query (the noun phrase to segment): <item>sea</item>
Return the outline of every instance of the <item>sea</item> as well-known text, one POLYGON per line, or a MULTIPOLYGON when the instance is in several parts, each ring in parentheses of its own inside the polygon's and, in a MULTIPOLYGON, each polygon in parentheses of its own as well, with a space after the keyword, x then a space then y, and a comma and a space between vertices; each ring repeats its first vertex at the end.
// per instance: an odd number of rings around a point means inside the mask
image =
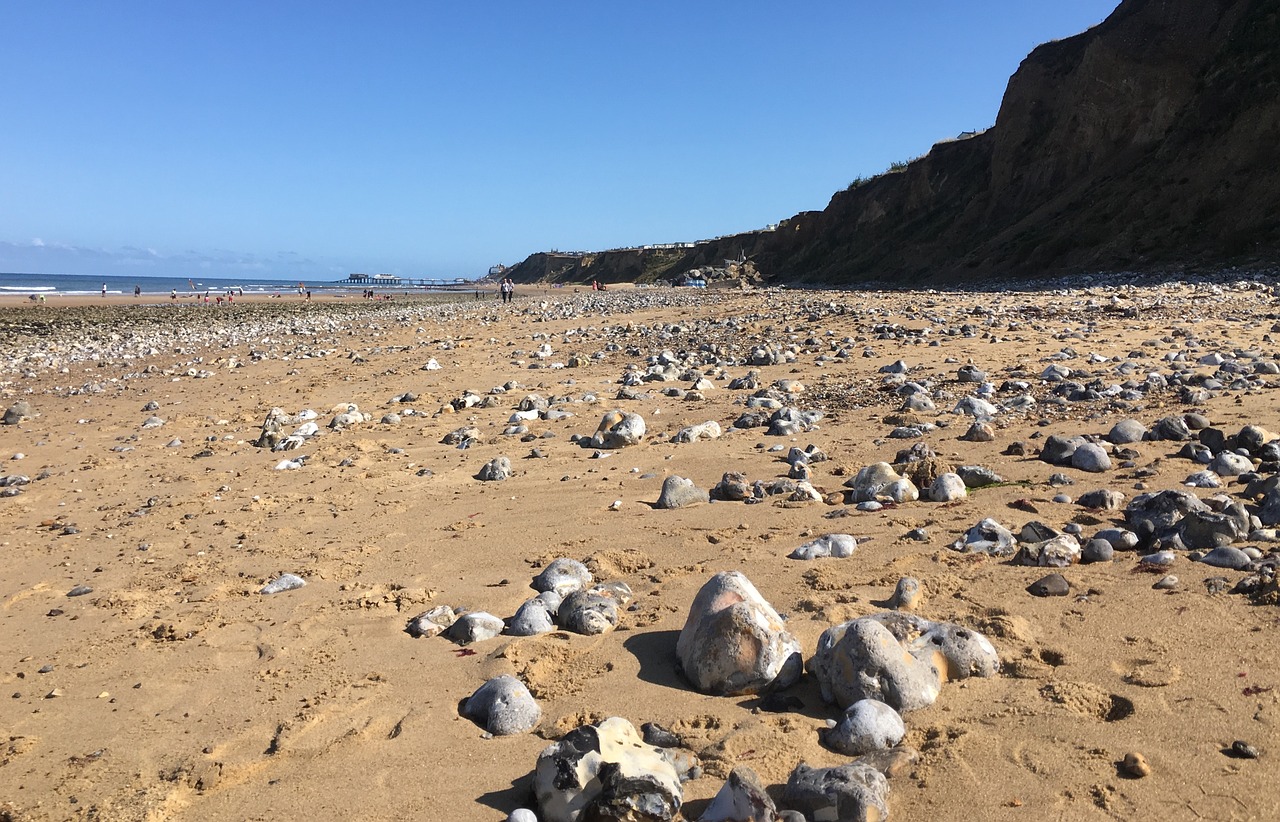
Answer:
POLYGON ((145 295, 168 295, 175 290, 182 296, 207 292, 214 295, 231 291, 247 294, 296 294, 299 289, 327 292, 358 292, 368 287, 378 291, 419 292, 436 290, 421 286, 370 286, 340 282, 320 282, 249 277, 240 279, 184 277, 132 277, 62 274, 0 273, 0 295, 100 295, 105 285, 107 295, 133 295, 136 286, 145 295))

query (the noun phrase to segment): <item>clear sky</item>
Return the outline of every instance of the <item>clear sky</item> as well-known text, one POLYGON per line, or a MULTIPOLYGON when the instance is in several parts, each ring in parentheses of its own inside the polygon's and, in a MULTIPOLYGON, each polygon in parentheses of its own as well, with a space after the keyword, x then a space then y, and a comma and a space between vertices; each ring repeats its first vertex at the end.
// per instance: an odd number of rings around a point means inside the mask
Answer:
POLYGON ((836 189, 927 151, 933 142, 992 125, 1008 78, 1035 44, 1079 33, 1107 17, 1118 0, 910 0, 906 2, 666 2, 327 2, 323 0, 0 1, 0 271, 337 279, 352 271, 471 277, 539 250, 587 250, 699 239, 757 228, 805 210, 822 209, 836 189))

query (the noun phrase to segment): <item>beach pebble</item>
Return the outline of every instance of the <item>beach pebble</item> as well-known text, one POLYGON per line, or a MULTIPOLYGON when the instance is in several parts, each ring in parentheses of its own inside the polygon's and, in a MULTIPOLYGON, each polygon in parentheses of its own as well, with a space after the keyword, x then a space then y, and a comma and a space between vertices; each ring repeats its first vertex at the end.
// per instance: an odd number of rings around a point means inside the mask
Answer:
POLYGON ((824 744, 842 754, 857 756, 871 751, 889 748, 899 744, 905 735, 905 726, 899 713, 890 706, 875 699, 862 699, 849 706, 840 721, 832 728, 820 730, 820 736, 824 744))
POLYGON ((676 652, 682 671, 696 689, 705 693, 723 695, 755 693, 770 685, 784 688, 795 682, 802 672, 801 649, 798 640, 787 631, 780 616, 742 573, 734 571, 718 573, 702 586, 692 604, 686 621, 677 641, 676 652))
POLYGON ((482 481, 502 481, 508 478, 512 475, 512 468, 510 459, 504 456, 500 456, 491 460, 484 465, 476 475, 475 478, 482 481))
POLYGON ((633 820, 637 822, 668 822, 675 819, 683 800, 682 790, 676 769, 661 749, 645 744, 629 721, 612 716, 596 725, 583 725, 571 731, 558 741, 544 749, 538 758, 533 779, 533 790, 538 802, 542 822, 579 822, 583 820, 633 820))
POLYGON ((691 443, 700 440, 713 440, 719 438, 722 434, 721 426, 714 419, 705 422, 685 427, 676 433, 671 439, 671 443, 691 443))
POLYGON ((1030 585, 1026 590, 1034 596, 1041 597, 1066 596, 1070 589, 1070 583, 1060 574, 1054 573, 1043 577, 1030 585))
POLYGON ((782 794, 782 803, 786 808, 801 812, 808 821, 829 820, 836 822, 877 822, 890 818, 887 802, 888 783, 884 775, 869 765, 857 763, 825 768, 814 768, 801 761, 792 771, 782 794))
POLYGON ((899 610, 913 610, 920 604, 923 594, 923 587, 919 581, 912 577, 903 577, 898 580, 893 594, 889 602, 889 607, 899 610))
POLYGON ((24 400, 18 400, 9 406, 4 413, 2 421, 4 425, 16 425, 24 420, 33 416, 33 412, 31 404, 24 400))
POLYGON ((93 588, 86 585, 77 585, 67 592, 66 597, 75 597, 82 596, 93 593, 93 588))
POLYGON ((1123 419, 1113 425, 1106 437, 1109 442, 1116 445, 1126 445, 1142 441, 1147 433, 1146 426, 1134 419, 1123 419))
POLYGON ((586 591, 575 591, 566 596, 556 612, 556 620, 558 625, 565 630, 584 635, 597 635, 612 631, 618 623, 618 615, 619 601, 614 597, 605 595, 593 589, 586 591))
POLYGON ((507 621, 505 633, 514 636, 531 636, 555 630, 556 624, 554 618, 562 599, 553 591, 547 591, 523 603, 512 618, 507 621))
POLYGON ((992 518, 985 518, 973 526, 959 539, 950 546, 954 550, 966 553, 981 553, 999 557, 1012 556, 1017 548, 1017 540, 1009 530, 992 518))
POLYGON ((1127 775, 1136 778, 1142 778, 1148 776, 1151 772, 1151 768, 1146 758, 1143 754, 1136 752, 1130 752, 1125 754, 1121 762, 1120 767, 1121 771, 1127 775))
POLYGON ((919 660, 908 651, 885 625, 870 618, 860 618, 826 629, 819 639, 816 652, 807 666, 819 683, 823 699, 845 708, 862 699, 875 699, 886 703, 902 713, 930 706, 938 695, 941 685, 941 672, 929 662, 919 660))
POLYGON ((1236 758, 1245 759, 1257 759, 1260 755, 1258 750, 1253 746, 1242 740, 1234 740, 1229 749, 1231 755, 1236 758))
POLYGON ((677 509, 710 501, 708 491, 697 488, 691 479, 670 475, 664 481, 658 499, 654 506, 659 509, 677 509))
POLYGON ((1166 575, 1152 585, 1153 589, 1160 590, 1172 590, 1176 588, 1181 580, 1175 575, 1166 575))
POLYGON ((827 534, 802 545, 793 550, 787 557, 791 559, 810 560, 822 557, 845 558, 852 556, 857 547, 857 540, 849 534, 827 534))
POLYGON ((644 419, 638 414, 614 409, 604 415, 594 435, 590 438, 588 447, 614 449, 635 445, 643 441, 646 434, 646 425, 644 419))
POLYGON ((903 479, 887 462, 878 462, 860 469, 854 477, 844 483, 845 488, 850 489, 851 503, 875 500, 890 484, 903 479))
POLYGON ((406 632, 416 638, 430 638, 440 634, 453 625, 457 618, 453 608, 447 605, 439 605, 410 619, 406 627, 406 632))
POLYGON ((495 616, 486 612, 479 611, 464 614, 458 617, 454 623, 445 630, 445 636, 459 645, 465 645, 493 638, 501 634, 505 626, 502 620, 495 616))
POLYGON ((1248 554, 1243 550, 1227 546, 1213 548, 1198 561, 1210 566, 1235 570, 1244 570, 1251 564, 1252 560, 1248 554))
POLYGON ((1111 543, 1104 539, 1094 538, 1086 542, 1081 550, 1080 561, 1085 564, 1113 561, 1114 549, 1111 543))
POLYGON ((503 675, 487 681, 470 697, 463 702, 461 712, 465 716, 475 721, 496 737, 527 732, 537 725, 541 718, 541 709, 525 684, 513 676, 503 675))
POLYGON ((1078 497, 1077 502, 1081 507, 1092 509, 1107 510, 1117 510, 1123 506, 1125 498, 1124 493, 1108 489, 1099 489, 1084 493, 1078 497))
POLYGON ((568 558, 557 558, 547 565, 531 582, 531 587, 538 592, 554 591, 562 599, 575 591, 582 590, 590 586, 594 580, 591 572, 582 562, 568 558))
POLYGON ((265 595, 271 595, 300 588, 306 585, 305 579, 293 573, 286 573, 273 580, 260 589, 259 593, 265 595))
POLYGON ((928 497, 935 502, 943 503, 962 499, 967 496, 967 490, 964 481, 957 473, 943 473, 936 478, 928 489, 928 497))
POLYGON ((725 783, 698 818, 698 822, 777 822, 776 806, 755 772, 748 767, 739 765, 734 767, 725 783))
POLYGON ((507 817, 506 822, 539 822, 536 814, 531 810, 524 808, 519 808, 512 811, 507 817))
POLYGON ((1102 446, 1092 443, 1083 443, 1073 451, 1070 461, 1071 466, 1079 470, 1094 473, 1099 473, 1109 470, 1112 466, 1110 458, 1102 446))
POLYGON ((1015 560, 1021 564, 1043 567, 1067 567, 1079 561, 1081 553, 1081 546, 1077 539, 1069 534, 1062 534, 1043 541, 1021 544, 1015 560))

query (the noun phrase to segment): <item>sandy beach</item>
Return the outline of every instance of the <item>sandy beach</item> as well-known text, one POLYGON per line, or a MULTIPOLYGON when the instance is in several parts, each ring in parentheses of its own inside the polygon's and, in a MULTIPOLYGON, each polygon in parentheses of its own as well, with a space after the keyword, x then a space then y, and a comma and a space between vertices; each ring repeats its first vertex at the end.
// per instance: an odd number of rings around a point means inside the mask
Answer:
MULTIPOLYGON (((614 716, 671 729, 700 768, 683 786, 683 819, 697 820, 735 766, 750 766, 776 799, 797 763, 831 767, 853 759, 822 745, 818 730, 841 715, 809 673, 788 689, 784 711, 756 696, 701 695, 677 668, 675 644, 697 590, 717 571, 741 571, 784 618, 807 660, 831 625, 883 611, 900 577, 918 578, 925 592, 914 613, 981 632, 999 652, 999 674, 944 683, 935 703, 903 715, 912 762, 888 778, 891 819, 1277 819, 1280 810, 1273 758, 1280 750, 1280 617, 1274 592, 1231 593, 1256 570, 1212 567, 1179 550, 1167 567, 1138 562, 1146 550, 1116 550, 1113 560, 1042 568, 951 546, 984 517, 1017 533, 1031 521, 1081 537, 1126 524, 1126 508, 1138 495, 1173 489, 1260 506, 1236 475, 1209 489, 1183 485, 1207 464, 1180 455, 1189 440, 1107 441, 1115 423, 1191 415, 1232 437, 1249 424, 1280 433, 1276 388, 1275 294, 1254 282, 1172 282, 1154 286, 970 293, 518 289, 516 301, 263 297, 219 309, 127 297, 0 300, 0 407, 26 402, 30 413, 0 428, 0 476, 18 477, 0 498, 0 820, 498 820, 527 807, 538 753, 576 726, 614 716), (614 630, 590 637, 564 631, 462 644, 407 634, 408 620, 439 604, 509 618, 532 595, 531 578, 556 557, 583 561, 598 581, 624 581, 633 593, 614 630), (921 443, 932 451, 932 473, 982 465, 1000 478, 949 503, 917 500, 861 511, 844 486, 862 469, 921 443), (788 477, 787 449, 812 445, 830 457, 809 467, 820 501, 796 502, 785 494, 659 510, 653 506, 670 475, 709 491, 730 471, 767 483, 788 477), (543 711, 533 732, 491 738, 458 707, 492 676, 520 678, 543 711), (789 436, 735 426, 756 390, 728 388, 751 371, 789 407, 821 413, 814 426, 789 436), (1090 438, 1110 459, 1101 472, 1050 464, 1037 457, 1050 436, 1090 438), (605 449, 581 444, 613 408, 642 415, 648 430, 640 445, 605 449), (297 428, 312 409, 318 432, 287 452, 255 445, 275 407, 297 428), (990 382, 991 441, 963 440, 975 419, 952 409, 990 382), (797 546, 830 532, 857 538, 849 558, 787 559, 797 546), (1052 571, 1067 577, 1068 595, 1035 597, 1025 589, 1052 571), (903 412, 902 381, 918 382, 936 409, 903 412), (675 443, 677 431, 710 420, 724 431, 717 439, 675 443), (511 422, 529 394, 564 414, 511 422), (499 482, 475 479, 487 461, 507 456, 513 475, 499 482), (1075 500, 1097 489, 1124 495, 1116 508, 1083 507, 1075 500), (677 376, 624 383, 627 373, 648 374, 666 351, 677 376), (307 585, 270 596, 258 591, 287 572, 307 585), (1139 777, 1120 764, 1130 752, 1146 758, 1150 774, 1139 777), (465 427, 477 428, 464 449, 441 441, 465 427), (1238 739, 1260 754, 1255 760, 1230 753, 1238 739), (968 364, 985 373, 973 383, 956 376, 968 364)), ((1264 522, 1230 544, 1275 559, 1264 522)))

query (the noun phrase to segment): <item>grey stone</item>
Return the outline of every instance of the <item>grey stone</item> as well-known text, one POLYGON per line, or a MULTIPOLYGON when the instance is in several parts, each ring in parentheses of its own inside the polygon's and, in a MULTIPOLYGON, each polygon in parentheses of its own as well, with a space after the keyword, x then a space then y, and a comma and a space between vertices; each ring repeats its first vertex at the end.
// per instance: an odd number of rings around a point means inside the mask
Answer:
POLYGON ((1157 440, 1184 441, 1192 439, 1191 431, 1184 417, 1177 416, 1175 417, 1165 417, 1158 420, 1153 425, 1148 435, 1148 439, 1157 440))
POLYGON ((643 441, 647 431, 644 419, 638 414, 615 409, 604 415, 596 431, 589 441, 589 447, 613 449, 636 445, 643 441))
POLYGON ((1017 560, 1020 564, 1044 567, 1067 567, 1079 561, 1081 553, 1081 546, 1075 537, 1069 534, 1062 534, 1043 541, 1023 544, 1018 551, 1017 560))
POLYGON ((933 501, 943 503, 965 498, 968 493, 963 479, 957 474, 948 472, 938 476, 929 487, 928 496, 933 501))
POLYGON ((672 443, 691 443, 702 439, 711 440, 719 438, 723 433, 718 421, 710 420, 705 422, 683 428, 671 439, 672 443))
POLYGON ((1001 483, 1005 480, 990 468, 978 465, 962 465, 957 468, 955 473, 959 475, 968 489, 979 488, 1001 483))
POLYGON ((851 556, 858 546, 855 538, 847 534, 827 534, 798 547, 787 556, 791 559, 810 560, 822 557, 845 558, 851 556))
POLYGON ((512 636, 531 636, 555 630, 556 625, 554 618, 562 599, 553 591, 547 591, 523 603, 512 618, 507 623, 505 633, 512 636))
POLYGON ((493 638, 501 634, 505 626, 501 619, 489 613, 481 611, 462 614, 445 632, 445 636, 460 645, 465 645, 493 638))
POLYGON ((405 631, 415 638, 430 638, 440 634, 453 625, 457 618, 453 608, 447 605, 439 605, 410 619, 405 631))
POLYGON ((851 502, 859 502, 873 500, 880 496, 891 483, 903 479, 887 462, 879 462, 864 467, 857 472, 854 477, 844 483, 844 487, 851 489, 851 502))
POLYGON ((981 443, 993 442, 996 437, 995 430, 989 423, 982 421, 975 421, 960 438, 963 441, 981 443))
POLYGON ((586 591, 575 591, 566 596, 556 612, 556 619, 561 628, 581 635, 597 635, 612 631, 617 625, 619 604, 617 599, 596 589, 586 591))
POLYGON ((807 820, 830 822, 879 822, 889 818, 887 802, 888 784, 884 775, 869 765, 854 763, 828 768, 814 768, 801 761, 791 773, 783 793, 782 802, 786 807, 803 813, 807 820))
POLYGON ((509 675, 502 675, 487 681, 470 697, 464 701, 461 712, 465 716, 475 721, 492 734, 497 736, 517 734, 527 732, 537 725, 541 718, 541 709, 523 682, 509 675))
POLYGON ((1094 443, 1084 443, 1075 449, 1071 457, 1071 466, 1079 470, 1094 473, 1098 473, 1108 470, 1112 467, 1111 461, 1104 448, 1094 443))
POLYGON ((901 577, 896 584, 894 593, 890 599, 888 606, 896 610, 914 610, 920 603, 923 593, 923 587, 918 580, 912 577, 901 577))
POLYGON ((819 683, 824 700, 846 707, 862 699, 877 699, 904 713, 932 705, 941 689, 941 673, 932 663, 918 659, 905 649, 885 625, 873 619, 859 618, 829 628, 820 636, 815 654, 809 662, 809 668, 819 683))
POLYGON ((1202 563, 1215 567, 1237 570, 1246 570, 1253 560, 1242 550, 1230 547, 1224 546, 1215 548, 1200 559, 1202 563))
POLYGON ((18 400, 8 407, 4 413, 2 421, 4 425, 16 425, 24 420, 33 416, 33 409, 29 402, 25 400, 18 400))
POLYGON ((524 808, 517 808, 508 815, 506 822, 538 822, 537 815, 531 810, 524 808))
POLYGON ((768 687, 787 687, 798 679, 802 669, 800 642, 786 630, 782 618, 741 572, 719 572, 698 591, 677 642, 676 653, 684 674, 699 692, 716 694, 738 694, 758 692, 768 687))
POLYGON ((1086 564, 1112 561, 1114 554, 1114 549, 1111 543, 1104 539, 1094 538, 1085 543, 1081 551, 1080 561, 1086 564))
POLYGON ((270 595, 297 589, 306 586, 306 581, 301 577, 292 573, 285 573, 270 582, 260 589, 259 593, 265 595, 270 595))
POLYGON ((710 501, 708 491, 697 488, 691 479, 671 475, 664 480, 660 494, 655 507, 661 509, 676 509, 710 501))
POLYGON ((1209 465, 1209 469, 1221 477, 1233 477, 1252 472, 1255 468, 1248 458, 1230 451, 1222 451, 1215 456, 1209 465))
POLYGON ((697 822, 777 822, 777 811, 775 805, 756 773, 746 766, 736 766, 730 773, 727 780, 700 816, 697 822))
POLYGON ((1066 596, 1070 589, 1069 582, 1061 574, 1053 573, 1040 579, 1028 586, 1027 591, 1036 597, 1066 596))
POLYGON ((1081 495, 1077 501, 1080 506, 1091 509, 1114 510, 1122 508, 1126 496, 1120 492, 1108 489, 1098 489, 1081 495))
POLYGON ((500 456, 491 460, 484 465, 476 475, 476 479, 483 481, 502 481, 508 478, 512 475, 512 468, 510 459, 504 456, 500 456))
POLYGON ((982 383, 986 381, 987 377, 986 373, 970 363, 959 368, 957 372, 957 379, 963 383, 982 383))
POLYGON ((1146 427, 1138 421, 1131 419, 1123 419, 1116 423, 1110 430, 1106 437, 1109 442, 1116 445, 1125 445, 1142 441, 1147 433, 1146 427))
POLYGON ((575 591, 582 590, 590 586, 594 581, 591 572, 581 561, 566 558, 557 558, 547 565, 531 582, 531 587, 538 592, 554 591, 562 599, 575 591))
POLYGON ((543 822, 585 822, 592 819, 601 822, 670 822, 676 819, 683 800, 682 790, 676 768, 662 750, 644 742, 631 724, 624 719, 612 717, 594 725, 583 725, 571 731, 540 754, 535 769, 533 787, 543 822))
POLYGON ((726 472, 719 483, 713 486, 708 496, 713 499, 731 501, 744 501, 753 497, 752 489, 745 475, 740 472, 726 472))
POLYGON ((1039 460, 1057 466, 1069 466, 1076 450, 1088 441, 1079 436, 1065 437, 1057 435, 1051 435, 1046 440, 1040 451, 1039 460))
POLYGON ((1012 556, 1017 548, 1017 540, 1009 530, 993 519, 985 518, 973 526, 950 547, 955 550, 968 553, 982 553, 1000 557, 1012 556))
POLYGON ((863 699, 849 706, 839 722, 832 728, 820 730, 820 736, 824 744, 840 753, 855 756, 892 747, 900 743, 905 735, 905 726, 901 716, 890 706, 875 699, 863 699))
POLYGON ((1183 480, 1183 484, 1190 487, 1199 488, 1207 488, 1212 489, 1221 487, 1222 483, 1219 475, 1210 470, 1202 470, 1189 475, 1183 480))

